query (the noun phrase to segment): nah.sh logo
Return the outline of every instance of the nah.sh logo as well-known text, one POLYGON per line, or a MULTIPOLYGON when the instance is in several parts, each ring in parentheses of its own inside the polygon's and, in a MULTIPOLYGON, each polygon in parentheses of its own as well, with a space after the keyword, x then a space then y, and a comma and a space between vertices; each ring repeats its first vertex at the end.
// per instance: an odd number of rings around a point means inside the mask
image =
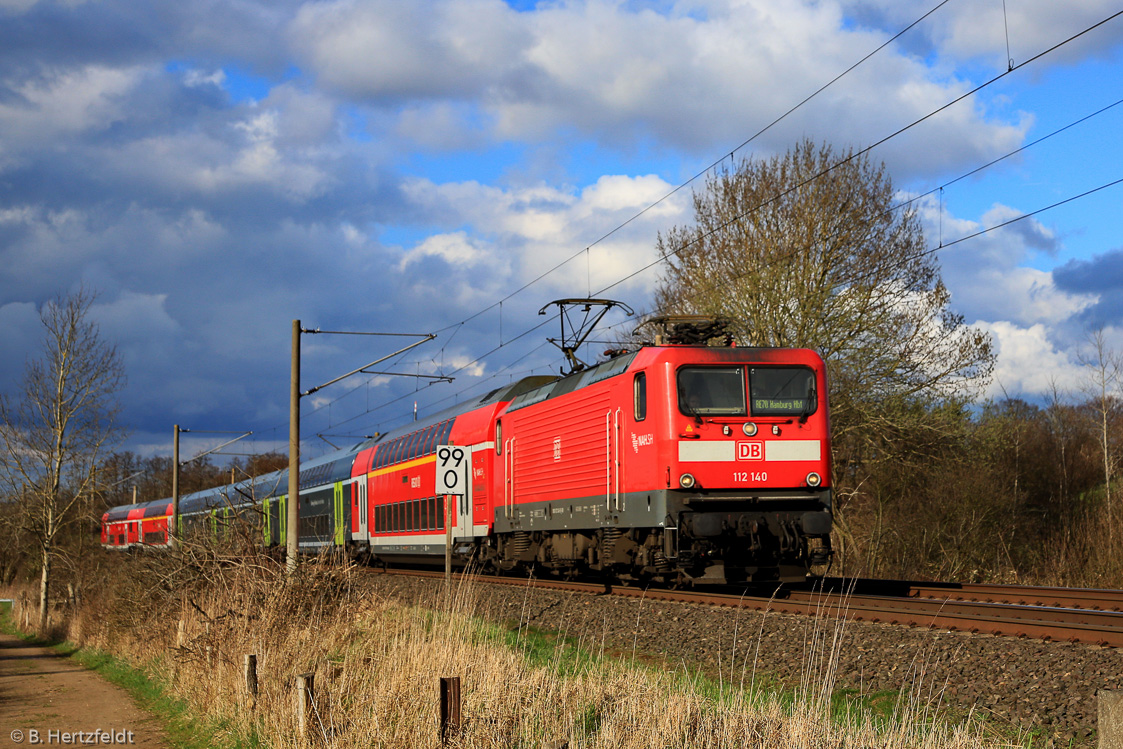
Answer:
POLYGON ((737 442, 737 459, 741 460, 756 461, 763 460, 763 443, 759 441, 751 442, 737 442))
POLYGON ((554 438, 553 445, 553 460, 556 462, 560 461, 561 457, 561 440, 560 436, 554 438))
POLYGON ((650 434, 637 435, 632 432, 632 441, 634 452, 638 453, 640 446, 645 446, 652 445, 654 441, 654 435, 649 433, 650 434))

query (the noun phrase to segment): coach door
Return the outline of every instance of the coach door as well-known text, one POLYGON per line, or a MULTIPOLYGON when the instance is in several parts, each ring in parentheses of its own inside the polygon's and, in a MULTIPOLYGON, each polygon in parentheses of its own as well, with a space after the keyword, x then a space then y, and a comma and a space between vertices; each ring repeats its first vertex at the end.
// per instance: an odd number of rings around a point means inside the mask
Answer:
POLYGON ((503 503, 504 517, 508 520, 513 520, 515 516, 516 489, 515 484, 515 438, 510 438, 503 445, 503 482, 504 492, 503 503))
MULTIPOLYGON (((466 491, 464 495, 452 495, 448 498, 455 502, 455 510, 456 516, 453 531, 454 538, 473 536, 472 510, 473 493, 472 468, 472 458, 468 457, 468 479, 465 486, 466 491)), ((471 456, 472 452, 472 447, 464 447, 465 451, 471 456)))
POLYGON ((472 456, 471 475, 469 479, 472 494, 471 521, 473 526, 486 526, 489 522, 488 514, 489 496, 489 483, 492 471, 491 467, 494 443, 489 443, 473 446, 472 456))
POLYGON ((333 488, 333 528, 334 532, 332 540, 335 546, 342 546, 346 545, 347 534, 350 530, 349 523, 350 516, 345 511, 345 507, 344 486, 343 482, 336 482, 333 488))
POLYGON ((608 512, 623 510, 622 487, 623 472, 621 444, 621 426, 622 410, 618 408, 606 412, 605 417, 605 507, 608 512))
POLYGON ((353 515, 356 519, 355 528, 353 539, 360 541, 369 540, 368 505, 368 477, 364 475, 352 484, 356 497, 353 515))

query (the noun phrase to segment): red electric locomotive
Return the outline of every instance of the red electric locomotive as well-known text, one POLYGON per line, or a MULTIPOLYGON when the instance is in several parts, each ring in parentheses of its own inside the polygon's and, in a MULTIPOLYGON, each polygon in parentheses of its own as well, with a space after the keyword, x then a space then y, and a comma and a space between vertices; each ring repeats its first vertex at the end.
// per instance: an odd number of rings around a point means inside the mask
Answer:
POLYGON ((444 498, 435 495, 435 448, 445 442, 466 447, 471 456, 470 490, 455 510, 454 555, 458 563, 503 569, 525 566, 569 574, 589 570, 672 583, 721 583, 801 579, 830 560, 831 487, 826 371, 822 359, 811 350, 673 344, 647 346, 562 378, 528 378, 402 434, 393 434, 356 457, 353 474, 352 538, 369 544, 369 552, 379 560, 437 560, 444 552, 444 498))

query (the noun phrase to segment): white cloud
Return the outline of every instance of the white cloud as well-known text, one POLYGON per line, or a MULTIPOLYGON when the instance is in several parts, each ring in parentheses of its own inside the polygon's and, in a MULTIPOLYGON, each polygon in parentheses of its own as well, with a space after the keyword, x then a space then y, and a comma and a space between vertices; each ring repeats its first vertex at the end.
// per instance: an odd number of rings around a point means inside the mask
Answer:
POLYGON ((1068 352, 1060 350, 1049 340, 1048 329, 1042 323, 1022 328, 1010 322, 1001 321, 993 323, 979 322, 974 324, 992 334, 996 343, 997 363, 988 396, 993 398, 1012 397, 1022 394, 1042 394, 1050 392, 1055 386, 1058 392, 1065 393, 1076 391, 1080 384, 1080 375, 1077 363, 1068 352))
POLYGON ((479 242, 473 242, 464 231, 451 234, 441 234, 428 237, 403 256, 399 269, 403 269, 410 264, 418 261, 424 257, 438 257, 451 265, 469 266, 489 257, 489 247, 479 242))
POLYGON ((1008 268, 984 268, 965 278, 950 278, 954 284, 956 308, 966 309, 987 319, 1008 321, 1020 325, 1046 324, 1052 326, 1059 325, 1095 304, 1097 299, 1094 295, 1066 293, 1057 289, 1049 272, 1023 267, 1008 268))
MULTIPOLYGON (((953 304, 956 310, 970 319, 1005 321, 1025 327, 1040 323, 1052 326, 1062 323, 1096 303, 1095 295, 1067 293, 1057 288, 1050 272, 1031 267, 1038 256, 1055 256, 1060 243, 1054 231, 1031 217, 939 250, 943 279, 953 293, 953 304)), ((953 242, 1022 215, 1023 211, 1001 204, 994 204, 977 220, 960 218, 945 210, 941 213, 936 198, 930 197, 916 204, 929 244, 953 242)))
POLYGON ((295 203, 302 203, 322 195, 335 181, 323 162, 324 152, 288 148, 282 141, 283 125, 278 122, 281 114, 272 110, 254 112, 229 124, 230 134, 189 131, 166 133, 137 139, 121 146, 111 159, 105 153, 107 173, 126 180, 149 184, 157 189, 178 192, 186 190, 195 195, 217 196, 262 190, 295 203))
MULTIPOLYGON (((882 43, 886 34, 848 25, 837 2, 767 4, 710 3, 700 15, 684 5, 665 14, 602 0, 547 5, 518 14, 497 0, 357 3, 347 0, 303 6, 289 30, 294 44, 318 78, 349 96, 385 107, 413 101, 400 115, 399 131, 426 143, 456 142, 449 118, 460 118, 464 132, 488 128, 496 139, 547 139, 574 129, 610 145, 628 147, 639 136, 704 153, 739 142, 882 43), (418 109, 417 101, 442 102, 418 109)), ((927 114, 968 89, 968 85, 891 46, 861 66, 757 144, 780 151, 800 135, 860 145, 927 114)), ((1013 122, 994 121, 969 101, 927 122, 917 136, 893 143, 881 153, 888 161, 914 170, 970 160, 1018 145, 1030 122, 1022 117, 1013 122)))
MULTIPOLYGON (((987 61, 997 70, 1006 70, 1011 59, 1016 65, 1117 12, 1120 8, 1111 0, 1083 0, 1079 3, 1058 3, 1053 0, 1020 0, 1016 3, 1003 3, 998 0, 984 2, 951 3, 932 15, 916 32, 939 46, 944 53, 960 59, 978 58, 987 61)), ((844 0, 843 7, 865 15, 875 9, 887 26, 899 29, 920 15, 915 5, 887 0, 844 0)), ((1061 56, 1087 56, 1089 49, 1104 51, 1123 40, 1123 31, 1116 22, 1090 34, 1077 48, 1060 50, 1061 56)))
POLYGON ((83 67, 55 71, 38 78, 31 78, 20 81, 5 80, 0 82, 12 89, 16 96, 0 100, 0 139, 17 141, 25 146, 45 146, 56 138, 89 130, 102 130, 130 115, 123 99, 138 83, 146 73, 142 67, 111 68, 94 64, 83 67))
POLYGON ((184 83, 190 87, 195 87, 214 86, 218 88, 223 88, 226 81, 226 74, 222 69, 218 69, 209 73, 201 70, 192 69, 185 72, 184 77, 184 83))
MULTIPOLYGON (((493 276, 508 277, 521 285, 560 265, 559 269, 542 281, 538 295, 554 292, 566 297, 581 295, 618 281, 655 260, 653 244, 656 231, 684 218, 689 197, 681 192, 667 199, 638 220, 583 252, 584 248, 671 191, 673 186, 652 175, 633 177, 607 174, 579 192, 540 185, 502 189, 472 182, 437 184, 422 179, 407 183, 406 193, 416 205, 444 213, 449 224, 471 223, 475 236, 488 238, 488 245, 458 232, 428 239, 406 252, 403 267, 425 256, 440 257, 461 267, 487 267, 493 276)), ((653 278, 646 273, 631 284, 649 292, 653 278)))
POLYGON ((512 33, 517 14, 499 0, 468 0, 464 2, 437 2, 403 3, 396 0, 377 0, 361 3, 348 0, 302 5, 289 28, 293 46, 304 55, 325 84, 355 96, 399 98, 456 97, 481 87, 504 61, 517 58, 517 37, 512 33))

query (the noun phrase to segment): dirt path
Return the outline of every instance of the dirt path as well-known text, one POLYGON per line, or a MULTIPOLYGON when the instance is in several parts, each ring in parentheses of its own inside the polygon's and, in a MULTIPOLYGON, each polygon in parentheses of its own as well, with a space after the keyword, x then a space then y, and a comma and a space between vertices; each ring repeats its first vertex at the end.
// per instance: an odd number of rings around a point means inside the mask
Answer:
POLYGON ((31 646, 14 636, 0 633, 0 747, 21 746, 117 746, 167 749, 160 722, 137 706, 127 692, 69 659, 47 648, 31 646))

